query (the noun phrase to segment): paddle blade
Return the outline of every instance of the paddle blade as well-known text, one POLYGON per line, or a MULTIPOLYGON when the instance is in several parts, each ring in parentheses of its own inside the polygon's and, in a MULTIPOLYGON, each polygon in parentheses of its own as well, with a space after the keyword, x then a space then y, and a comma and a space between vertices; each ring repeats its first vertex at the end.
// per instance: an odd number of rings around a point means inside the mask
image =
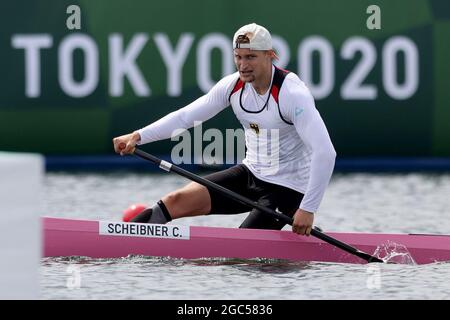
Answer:
POLYGON ((368 254, 360 251, 358 249, 358 253, 357 251, 356 255, 365 260, 369 263, 382 263, 386 262, 379 258, 368 254))

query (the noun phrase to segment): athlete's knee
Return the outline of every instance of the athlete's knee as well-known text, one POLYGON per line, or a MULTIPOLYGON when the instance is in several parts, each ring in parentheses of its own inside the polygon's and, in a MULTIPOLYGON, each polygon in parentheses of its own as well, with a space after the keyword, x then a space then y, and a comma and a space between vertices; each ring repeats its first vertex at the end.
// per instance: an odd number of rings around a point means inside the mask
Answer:
POLYGON ((162 200, 166 205, 174 205, 182 200, 183 196, 183 192, 181 190, 177 190, 167 194, 164 198, 163 196, 162 200))
POLYGON ((162 200, 168 209, 173 218, 178 218, 186 216, 192 216, 205 214, 209 213, 210 207, 210 199, 208 190, 204 187, 198 184, 192 184, 192 183, 184 187, 168 194, 162 198, 162 200))

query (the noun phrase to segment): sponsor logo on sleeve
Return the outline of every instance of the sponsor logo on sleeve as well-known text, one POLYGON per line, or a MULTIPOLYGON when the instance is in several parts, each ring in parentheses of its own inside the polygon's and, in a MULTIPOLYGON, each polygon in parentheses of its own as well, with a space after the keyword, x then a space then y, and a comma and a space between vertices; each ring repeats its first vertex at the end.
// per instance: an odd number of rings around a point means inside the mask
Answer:
POLYGON ((295 117, 296 117, 303 113, 304 109, 300 107, 296 107, 295 110, 295 117))

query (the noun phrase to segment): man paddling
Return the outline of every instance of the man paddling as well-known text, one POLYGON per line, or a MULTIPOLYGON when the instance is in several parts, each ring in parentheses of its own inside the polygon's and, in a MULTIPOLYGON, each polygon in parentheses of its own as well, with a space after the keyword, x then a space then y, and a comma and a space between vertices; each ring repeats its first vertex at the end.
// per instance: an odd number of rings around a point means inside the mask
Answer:
MULTIPOLYGON (((308 88, 295 74, 275 67, 272 62, 277 57, 272 47, 272 40, 269 31, 262 26, 252 23, 239 29, 233 37, 234 59, 238 71, 222 79, 205 95, 188 105, 139 130, 113 139, 115 151, 123 155, 132 153, 135 146, 169 138, 177 128, 190 129, 196 121, 206 121, 230 105, 245 131, 247 153, 243 163, 222 171, 208 175, 205 178, 293 218, 292 231, 302 235, 310 235, 314 220, 314 214, 318 209, 333 171, 336 154, 323 120, 315 107, 314 100, 308 88), (267 158, 266 150, 274 145, 272 156, 267 158)), ((232 201, 224 195, 192 181, 186 186, 165 196, 152 207, 145 210, 131 220, 132 222, 155 223, 166 223, 174 219, 191 216, 217 214, 236 214, 246 212, 250 209, 241 203, 232 201)), ((254 208, 241 225, 240 228, 281 229, 286 224, 254 208)))

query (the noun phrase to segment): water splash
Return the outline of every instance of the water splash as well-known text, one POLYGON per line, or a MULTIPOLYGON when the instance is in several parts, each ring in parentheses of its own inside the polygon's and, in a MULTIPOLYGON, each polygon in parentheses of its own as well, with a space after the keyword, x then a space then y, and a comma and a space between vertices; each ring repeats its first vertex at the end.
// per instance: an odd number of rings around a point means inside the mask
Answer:
POLYGON ((417 264, 408 250, 406 246, 391 241, 387 241, 387 243, 379 245, 375 251, 373 255, 383 260, 384 262, 389 263, 404 264, 411 265, 415 265, 417 264))

